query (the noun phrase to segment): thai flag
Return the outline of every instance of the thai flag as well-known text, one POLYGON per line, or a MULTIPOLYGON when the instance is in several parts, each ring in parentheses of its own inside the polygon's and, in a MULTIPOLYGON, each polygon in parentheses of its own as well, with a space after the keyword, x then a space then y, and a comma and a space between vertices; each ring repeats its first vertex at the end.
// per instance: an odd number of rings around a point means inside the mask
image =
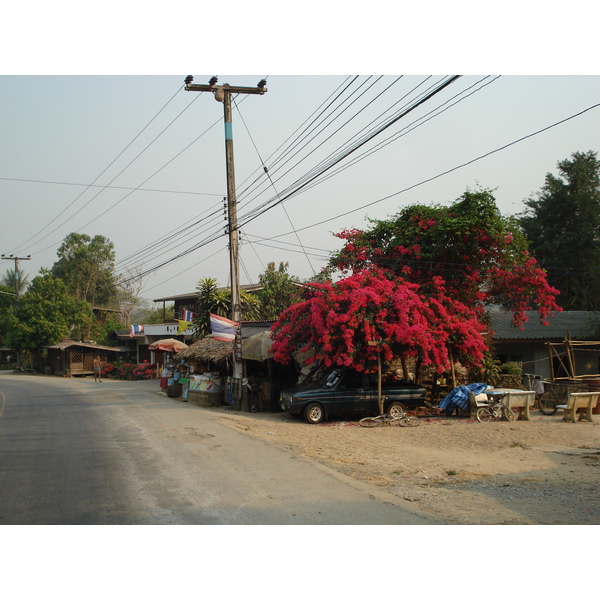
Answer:
POLYGON ((220 341, 234 341, 238 326, 238 323, 224 317, 210 313, 209 312, 213 339, 220 341))
POLYGON ((130 338, 134 337, 134 335, 138 333, 142 333, 144 330, 144 326, 142 325, 131 325, 130 328, 130 332, 129 336, 130 338))
POLYGON ((183 319, 181 320, 185 321, 192 322, 194 318, 195 315, 196 314, 185 309, 183 309, 183 319))

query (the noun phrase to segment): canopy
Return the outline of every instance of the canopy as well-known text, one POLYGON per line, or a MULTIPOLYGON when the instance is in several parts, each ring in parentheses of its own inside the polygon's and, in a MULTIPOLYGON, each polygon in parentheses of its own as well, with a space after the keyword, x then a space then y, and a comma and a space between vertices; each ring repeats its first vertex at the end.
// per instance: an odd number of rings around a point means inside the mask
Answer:
POLYGON ((257 333, 247 338, 242 340, 242 359, 262 361, 273 357, 273 353, 271 351, 272 340, 270 331, 265 331, 263 332, 257 333))
POLYGON ((148 350, 159 350, 167 352, 179 352, 183 350, 188 348, 188 345, 178 340, 171 338, 167 338, 154 342, 149 346, 148 350))

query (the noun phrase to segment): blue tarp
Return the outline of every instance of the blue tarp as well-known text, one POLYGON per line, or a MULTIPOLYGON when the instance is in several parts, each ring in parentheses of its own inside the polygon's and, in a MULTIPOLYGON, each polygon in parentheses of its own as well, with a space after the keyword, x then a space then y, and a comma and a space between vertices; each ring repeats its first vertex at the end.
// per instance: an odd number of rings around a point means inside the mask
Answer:
POLYGON ((457 407, 466 411, 469 407, 468 393, 471 391, 476 395, 488 388, 488 385, 484 383, 474 383, 466 385, 462 385, 452 390, 439 404, 439 408, 443 410, 446 415, 451 415, 457 407))

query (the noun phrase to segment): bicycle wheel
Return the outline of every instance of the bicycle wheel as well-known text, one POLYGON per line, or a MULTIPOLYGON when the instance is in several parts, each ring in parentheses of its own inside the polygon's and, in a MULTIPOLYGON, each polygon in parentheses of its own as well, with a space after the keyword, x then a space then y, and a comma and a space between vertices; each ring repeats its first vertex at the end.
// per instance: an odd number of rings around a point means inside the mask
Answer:
POLYGON ((418 417, 412 416, 406 416, 398 420, 399 421, 399 425, 403 427, 413 427, 418 426, 420 425, 420 421, 418 417))
POLYGON ((490 409, 487 407, 482 407, 477 410, 476 416, 478 421, 483 423, 491 421, 492 417, 492 413, 490 409))
POLYGON ((504 417, 510 422, 515 421, 516 417, 514 411, 510 408, 504 405, 503 409, 504 417))
POLYGON ((557 406, 558 404, 549 394, 545 394, 539 397, 539 409, 544 415, 551 416, 555 414, 558 410, 557 406))
POLYGON ((383 423, 379 417, 367 417, 360 420, 359 421, 359 425, 363 427, 370 428, 376 427, 383 424, 383 423))

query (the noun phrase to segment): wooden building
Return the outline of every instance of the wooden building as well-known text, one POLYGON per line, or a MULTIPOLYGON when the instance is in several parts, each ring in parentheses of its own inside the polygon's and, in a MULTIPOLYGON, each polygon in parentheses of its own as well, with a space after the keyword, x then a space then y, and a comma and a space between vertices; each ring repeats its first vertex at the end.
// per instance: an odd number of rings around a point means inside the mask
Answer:
POLYGON ((43 347, 47 349, 48 355, 47 362, 54 374, 61 374, 67 376, 93 374, 93 361, 95 356, 99 356, 103 365, 119 358, 123 351, 119 348, 90 344, 68 340, 63 340, 60 343, 43 347))

